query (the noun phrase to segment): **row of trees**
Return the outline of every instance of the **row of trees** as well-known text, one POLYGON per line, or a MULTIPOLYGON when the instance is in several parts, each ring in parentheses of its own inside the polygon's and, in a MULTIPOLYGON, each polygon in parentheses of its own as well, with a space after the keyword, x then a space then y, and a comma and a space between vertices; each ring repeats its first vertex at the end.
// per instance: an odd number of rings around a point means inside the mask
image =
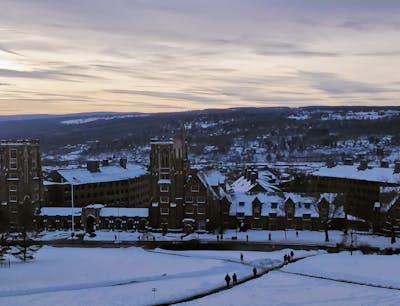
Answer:
POLYGON ((28 198, 19 208, 18 210, 16 226, 11 231, 10 224, 10 218, 8 210, 5 208, 0 208, 0 261, 4 260, 9 254, 23 261, 31 260, 34 258, 34 254, 39 250, 41 246, 35 243, 34 238, 38 238, 38 233, 36 233, 33 222, 34 207, 28 198))

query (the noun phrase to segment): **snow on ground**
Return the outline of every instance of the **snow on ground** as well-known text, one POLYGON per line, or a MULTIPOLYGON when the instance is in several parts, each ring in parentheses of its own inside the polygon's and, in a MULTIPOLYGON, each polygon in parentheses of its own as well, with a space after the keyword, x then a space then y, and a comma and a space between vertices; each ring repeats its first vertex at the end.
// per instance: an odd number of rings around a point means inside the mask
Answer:
POLYGON ((0 279, 0 305, 146 305, 156 303, 167 302, 173 299, 190 296, 199 293, 224 285, 224 277, 226 273, 232 274, 237 273, 239 279, 252 275, 252 260, 261 269, 279 265, 283 253, 249 252, 244 252, 246 265, 241 265, 237 251, 228 251, 221 254, 217 251, 204 251, 196 257, 196 252, 173 252, 160 254, 156 251, 148 251, 138 248, 64 248, 44 247, 38 252, 36 260, 28 263, 12 262, 11 268, 1 268, 0 279), (236 257, 236 262, 229 260, 236 257), (153 288, 157 288, 154 295, 153 288))
POLYGON ((254 306, 277 305, 302 305, 306 306, 310 305, 327 306, 352 306, 367 305, 394 306, 399 304, 400 296, 399 291, 348 284, 294 275, 286 274, 279 271, 273 271, 259 278, 235 287, 232 289, 179 305, 216 305, 233 306, 250 305, 254 306))
MULTIPOLYGON (((343 243, 349 247, 351 243, 351 232, 347 236, 341 231, 333 230, 329 232, 330 241, 325 243, 325 235, 323 231, 298 231, 298 237, 295 230, 287 230, 286 232, 282 230, 273 231, 263 230, 249 230, 246 232, 237 232, 234 230, 226 230, 224 234, 224 241, 234 241, 232 237, 236 236, 238 241, 246 241, 246 236, 248 236, 249 242, 268 242, 268 236, 271 232, 271 239, 270 243, 277 243, 323 245, 335 246, 338 243, 343 243)), ((103 231, 96 231, 96 236, 92 238, 86 236, 84 240, 107 241, 126 241, 149 240, 166 241, 181 240, 182 233, 168 233, 164 236, 160 233, 149 232, 144 234, 137 232, 111 231, 101 230, 103 231)), ((365 232, 353 232, 353 246, 358 247, 365 246, 378 247, 382 249, 387 248, 400 248, 400 239, 397 239, 397 243, 391 244, 391 238, 375 235, 365 232)), ((64 231, 47 231, 41 239, 42 240, 65 239, 70 237, 70 232, 64 231)), ((182 238, 182 240, 186 240, 197 239, 205 241, 217 241, 217 234, 207 234, 209 233, 200 234, 194 233, 182 238)))
POLYGON ((298 273, 316 276, 320 276, 335 279, 371 284, 381 286, 388 286, 400 289, 400 281, 399 277, 400 273, 400 255, 364 255, 359 252, 353 252, 353 256, 348 252, 343 252, 338 254, 324 254, 319 256, 311 257, 284 267, 283 271, 298 273))

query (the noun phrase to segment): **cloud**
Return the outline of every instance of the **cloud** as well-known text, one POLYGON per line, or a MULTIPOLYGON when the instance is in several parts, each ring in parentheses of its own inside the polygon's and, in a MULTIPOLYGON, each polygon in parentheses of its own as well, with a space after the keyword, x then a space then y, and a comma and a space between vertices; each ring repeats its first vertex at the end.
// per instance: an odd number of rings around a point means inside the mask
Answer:
POLYGON ((44 79, 54 79, 66 81, 77 81, 75 80, 71 80, 71 78, 85 78, 102 79, 101 77, 92 75, 76 73, 72 73, 54 70, 42 70, 24 71, 8 69, 0 69, 0 76, 4 77, 15 78, 21 78, 44 79))
POLYGON ((308 80, 314 88, 321 90, 329 94, 336 95, 343 95, 359 93, 375 94, 387 92, 392 90, 386 88, 371 84, 355 81, 344 79, 333 73, 323 72, 312 72, 300 71, 299 76, 304 78, 308 80))

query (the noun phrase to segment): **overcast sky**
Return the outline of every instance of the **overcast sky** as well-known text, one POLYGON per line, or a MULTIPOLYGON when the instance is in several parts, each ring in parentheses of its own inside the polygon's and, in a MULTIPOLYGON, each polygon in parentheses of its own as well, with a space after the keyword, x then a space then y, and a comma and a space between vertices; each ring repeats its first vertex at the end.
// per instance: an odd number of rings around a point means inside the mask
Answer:
POLYGON ((94 111, 128 111, 151 112, 246 106, 361 105, 400 105, 400 0, 344 0, 340 1, 292 0, 237 1, 233 0, 142 0, 138 1, 110 0, 52 0, 44 1, 0 0, 0 114, 89 112, 94 111))

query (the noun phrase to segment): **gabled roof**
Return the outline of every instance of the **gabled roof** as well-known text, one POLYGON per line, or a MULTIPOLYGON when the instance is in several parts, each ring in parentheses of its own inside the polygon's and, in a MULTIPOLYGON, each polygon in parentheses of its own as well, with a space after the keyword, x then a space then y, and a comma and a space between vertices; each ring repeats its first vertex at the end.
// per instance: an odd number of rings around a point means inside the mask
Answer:
POLYGON ((202 183, 210 192, 214 198, 221 198, 226 194, 221 194, 221 191, 223 191, 222 185, 224 185, 226 181, 226 177, 223 175, 217 170, 211 170, 207 171, 201 171, 197 173, 197 176, 202 183))
POLYGON ((243 176, 239 178, 231 184, 231 187, 234 192, 247 192, 256 187, 256 186, 260 186, 265 192, 269 192, 278 191, 280 190, 275 186, 271 184, 268 180, 264 179, 265 177, 257 179, 255 180, 257 181, 253 182, 249 179, 243 176))

